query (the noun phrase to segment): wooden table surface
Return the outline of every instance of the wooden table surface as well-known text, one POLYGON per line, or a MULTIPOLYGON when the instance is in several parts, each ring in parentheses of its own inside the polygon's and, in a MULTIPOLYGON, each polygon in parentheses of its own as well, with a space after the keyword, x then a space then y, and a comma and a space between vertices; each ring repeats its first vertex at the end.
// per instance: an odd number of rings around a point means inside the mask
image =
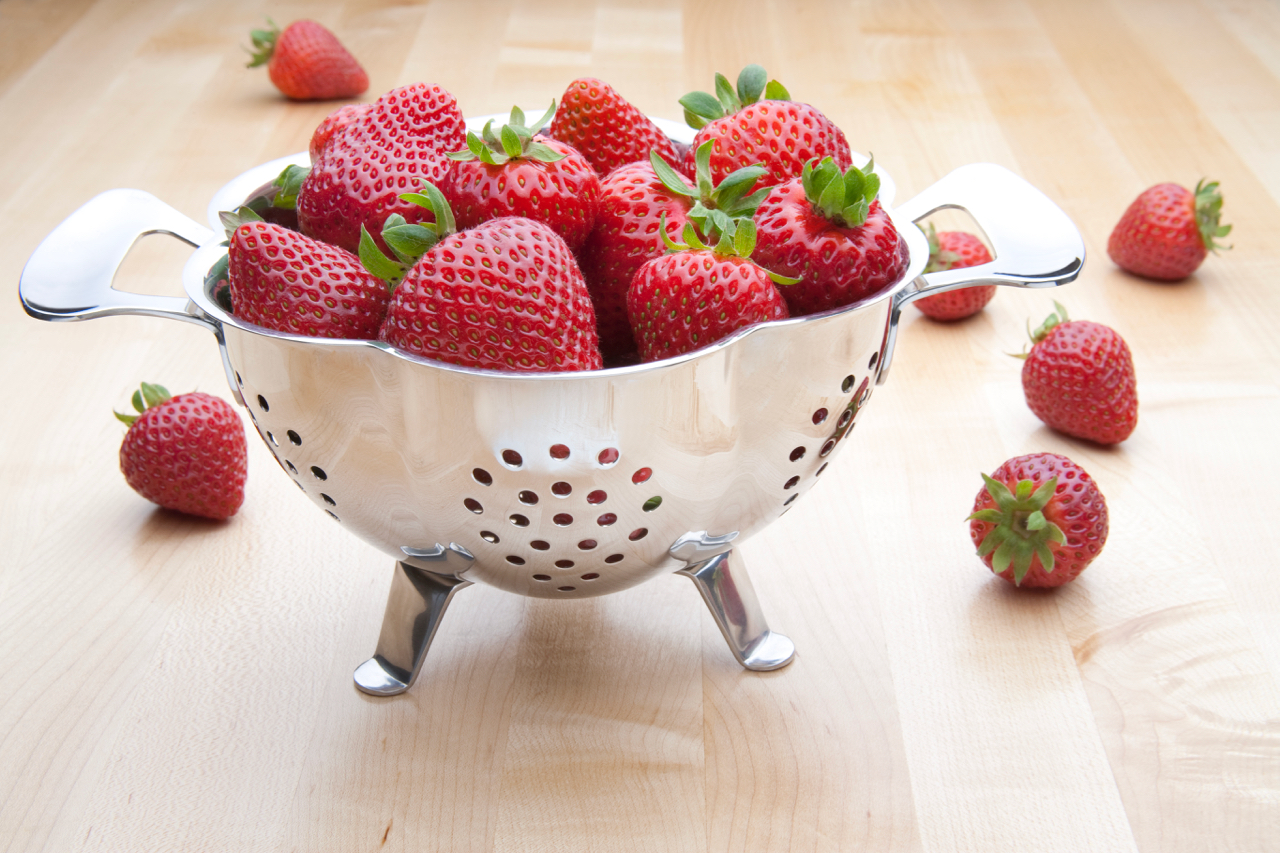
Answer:
MULTIPOLYGON (((1280 415, 1280 6, 1259 0, 1005 0, 739 4, 663 0, 284 3, 134 0, 0 0, 0 276, 11 288, 0 312, 4 404, 0 424, 0 850, 1092 851, 1280 851, 1280 501, 1273 486, 1280 415), (369 98, 410 81, 439 82, 473 115, 550 102, 574 76, 602 76, 648 113, 678 120, 677 97, 758 60, 799 99, 819 106, 896 179, 901 202, 962 164, 988 160, 1015 170, 1060 204, 1082 231, 1090 257, 1079 280, 1055 292, 1002 289, 981 316, 948 326, 905 312, 891 379, 876 392, 852 448, 796 510, 741 547, 771 622, 800 649, 791 667, 760 675, 736 666, 691 584, 672 575, 599 599, 553 603, 476 586, 457 597, 417 684, 400 698, 372 699, 353 688, 351 671, 374 650, 393 563, 313 509, 253 437, 246 504, 229 524, 206 523, 156 509, 127 489, 116 463, 123 427, 112 418, 140 379, 230 396, 213 338, 196 326, 136 317, 50 325, 25 316, 15 293, 23 265, 40 240, 85 200, 108 187, 141 187, 200 220, 213 191, 251 165, 301 150, 332 104, 286 103, 245 60, 247 32, 269 14, 281 23, 309 15, 335 29, 371 73, 369 98), (984 470, 1036 450, 1067 454, 1091 472, 1108 498, 1112 527, 1104 553, 1075 584, 1051 594, 1011 590, 975 557, 964 521, 984 470), (1025 407, 1015 352, 1055 298, 1126 337, 1136 362, 1142 416, 1131 439, 1109 450, 1048 431, 1025 407), (1120 273, 1104 251, 1110 229, 1138 191, 1160 181, 1193 184, 1204 175, 1222 181, 1233 246, 1181 284, 1155 284, 1120 273)), ((179 293, 183 243, 147 238, 126 260, 118 284, 147 293, 179 293)))

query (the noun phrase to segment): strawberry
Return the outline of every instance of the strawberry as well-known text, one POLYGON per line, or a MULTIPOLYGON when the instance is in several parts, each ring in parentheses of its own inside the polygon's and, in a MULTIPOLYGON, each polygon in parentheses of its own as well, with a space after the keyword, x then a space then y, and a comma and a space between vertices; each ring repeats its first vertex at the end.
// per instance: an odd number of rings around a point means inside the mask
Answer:
POLYGON ((851 164, 850 150, 844 133, 819 110, 807 104, 791 101, 788 91, 775 80, 766 82, 766 71, 758 65, 747 65, 739 75, 735 90, 721 73, 716 75, 716 95, 695 91, 680 99, 688 124, 698 130, 683 166, 687 174, 693 174, 693 151, 709 139, 715 143, 711 160, 712 177, 717 182, 736 169, 755 164, 763 165, 767 173, 758 186, 769 187, 800 175, 804 165, 815 158, 832 157, 842 170, 851 164))
POLYGON ((1039 453, 1008 459, 990 476, 982 475, 986 486, 976 495, 970 520, 970 536, 984 562, 998 576, 1020 587, 1057 587, 1074 580, 1100 553, 1108 536, 1108 512, 1105 499, 1090 475, 1067 457, 1050 453, 1039 453))
POLYGON ((328 115, 315 129, 310 140, 308 150, 311 163, 315 164, 333 136, 340 134, 349 126, 359 121, 371 108, 371 104, 347 104, 338 108, 328 115))
POLYGON ((698 178, 696 186, 670 166, 655 149, 649 154, 649 161, 629 164, 612 171, 602 182, 602 206, 594 228, 578 257, 595 305, 600 332, 602 353, 607 361, 629 355, 636 347, 626 309, 627 292, 637 269, 647 261, 665 254, 666 246, 658 225, 665 217, 667 237, 679 237, 687 221, 693 220, 709 238, 718 239, 720 227, 730 218, 752 215, 765 191, 748 194, 764 169, 752 166, 734 173, 716 186, 711 185, 709 162, 711 143, 705 144, 696 169, 698 178))
POLYGON ((232 311, 238 318, 276 331, 305 336, 372 340, 377 336, 390 296, 387 284, 366 271, 357 257, 346 251, 275 224, 251 219, 241 208, 241 216, 223 215, 230 232, 228 269, 232 311))
POLYGON ((330 139, 303 182, 297 200, 299 224, 304 234, 354 252, 358 249, 361 226, 378 235, 387 217, 397 213, 413 223, 430 214, 422 208, 401 200, 399 195, 417 190, 421 178, 437 183, 449 175, 452 165, 446 154, 465 146, 464 120, 452 95, 438 87, 416 84, 392 90, 376 100, 366 113, 330 139))
POLYGON ((603 178, 620 166, 639 161, 648 161, 650 152, 654 151, 673 167, 680 167, 681 158, 672 140, 634 105, 624 99, 608 84, 594 78, 580 78, 571 82, 563 94, 549 130, 551 136, 574 147, 589 161, 599 176, 603 178))
POLYGON ((521 216, 545 223, 577 251, 594 225, 600 198, 600 181, 590 163, 572 147, 552 138, 534 138, 555 112, 555 102, 537 123, 527 127, 524 113, 518 107, 512 110, 509 123, 495 132, 490 121, 479 135, 468 132, 465 149, 448 154, 456 164, 451 189, 444 192, 452 201, 457 224, 464 229, 500 216, 521 216))
POLYGON ((673 242, 662 226, 659 230, 672 251, 639 267, 627 296, 628 314, 642 361, 649 362, 669 358, 710 345, 745 327, 789 317, 786 303, 778 291, 773 274, 750 260, 755 240, 755 227, 751 219, 743 219, 729 232, 723 232, 715 248, 708 247, 699 239, 692 223, 686 223, 683 244, 673 242))
MULTIPOLYGON (((985 245, 976 235, 961 231, 937 232, 931 223, 928 232, 930 259, 925 269, 926 273, 981 265, 993 261, 992 256, 985 245)), ((938 321, 953 321, 963 319, 978 313, 995 295, 997 285, 976 285, 939 293, 918 299, 913 303, 927 316, 938 321)))
POLYGON ((782 290, 792 315, 806 315, 844 306, 879 293, 899 280, 906 265, 905 245, 877 198, 880 182, 870 162, 864 171, 852 165, 844 172, 829 156, 816 165, 806 162, 799 177, 789 179, 773 187, 760 205, 755 217, 759 234, 754 259, 764 267, 800 281, 782 290))
POLYGON ((243 503, 247 466, 247 448, 243 423, 231 405, 219 398, 199 391, 172 397, 164 387, 143 382, 131 401, 138 415, 116 413, 117 418, 130 426, 120 447, 120 466, 127 483, 141 496, 163 507, 191 515, 223 520, 235 514, 243 503))
POLYGON ((282 31, 268 18, 269 29, 251 31, 252 59, 248 67, 256 67, 266 64, 271 81, 286 97, 296 100, 322 100, 354 97, 366 91, 369 83, 367 73, 330 30, 313 20, 299 20, 290 24, 282 31))
POLYGON ((1111 233, 1108 243, 1108 254, 1115 263, 1130 273, 1157 280, 1180 280, 1192 274, 1203 262, 1209 252, 1225 248, 1215 241, 1230 234, 1231 226, 1220 224, 1223 199, 1217 183, 1201 180, 1192 192, 1174 183, 1163 183, 1147 189, 1129 206, 1111 233))
POLYGON ((1026 400, 1033 413, 1050 427, 1066 434, 1104 444, 1116 444, 1128 438, 1136 426, 1138 405, 1133 360, 1128 346, 1121 336, 1108 326, 1088 321, 1069 321, 1065 307, 1055 302, 1056 311, 1032 335, 1032 349, 1023 355, 1022 382, 1026 400))
MULTIPOLYGON (((431 239, 438 240, 410 266, 395 290, 379 338, 401 350, 427 358, 470 367, 510 371, 566 371, 599 369, 602 365, 592 304, 574 255, 563 239, 545 224, 523 217, 497 217, 461 233, 447 233, 451 216, 439 190, 427 186, 429 200, 440 226, 431 239)), ((401 247, 397 252, 402 262, 410 259, 401 247)), ((403 234, 413 227, 400 225, 403 234)))

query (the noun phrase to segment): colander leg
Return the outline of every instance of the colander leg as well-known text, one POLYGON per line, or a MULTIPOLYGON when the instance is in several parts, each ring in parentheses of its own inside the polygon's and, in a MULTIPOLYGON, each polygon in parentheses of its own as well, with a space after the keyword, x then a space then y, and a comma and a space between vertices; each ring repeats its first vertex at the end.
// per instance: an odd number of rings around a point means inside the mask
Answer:
POLYGON ((355 685, 365 693, 381 696, 403 693, 415 680, 445 611, 456 592, 472 583, 454 576, 431 572, 399 561, 390 591, 383 623, 375 655, 354 670, 355 685))
POLYGON ((753 586, 740 560, 733 562, 733 551, 729 550, 704 561, 693 563, 677 572, 690 578, 698 589, 734 655, 742 666, 750 670, 765 671, 778 669, 793 661, 796 647, 788 637, 770 630, 766 622, 753 586))

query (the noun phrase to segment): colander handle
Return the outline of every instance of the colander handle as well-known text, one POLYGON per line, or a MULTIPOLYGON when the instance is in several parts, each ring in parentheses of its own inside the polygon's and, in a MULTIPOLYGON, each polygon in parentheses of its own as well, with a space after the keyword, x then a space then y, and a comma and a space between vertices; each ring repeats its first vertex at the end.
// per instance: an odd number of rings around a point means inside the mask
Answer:
POLYGON ((1021 177, 996 164, 977 163, 958 168, 895 210, 892 216, 900 229, 945 208, 967 211, 981 229, 993 248, 994 261, 982 265, 923 274, 895 294, 889 326, 876 380, 878 384, 886 380, 902 308, 915 299, 953 289, 984 284, 993 284, 1039 288, 1059 286, 1073 281, 1082 270, 1086 255, 1083 238, 1073 222, 1052 200, 1021 177))
POLYGON ((26 313, 40 320, 69 321, 124 314, 159 316, 191 322, 216 330, 214 324, 188 298, 129 293, 111 287, 124 258, 139 238, 154 233, 167 233, 197 247, 217 240, 215 233, 146 192, 133 189, 113 189, 94 197, 64 220, 41 242, 24 267, 19 284, 19 295, 26 313))

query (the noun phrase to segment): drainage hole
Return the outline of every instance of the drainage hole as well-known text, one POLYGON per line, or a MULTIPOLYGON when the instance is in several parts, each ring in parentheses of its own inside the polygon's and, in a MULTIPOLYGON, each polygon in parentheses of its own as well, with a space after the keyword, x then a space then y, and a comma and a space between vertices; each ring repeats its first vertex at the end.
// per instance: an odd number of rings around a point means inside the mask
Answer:
POLYGON ((269 405, 266 399, 262 395, 258 395, 257 399, 260 409, 264 412, 269 412, 269 405))
POLYGON ((545 582, 551 580, 551 576, 543 574, 533 574, 533 579, 538 581, 545 582))
POLYGON ((531 506, 536 505, 539 501, 539 497, 533 492, 528 490, 524 490, 518 493, 518 500, 523 504, 531 506))
POLYGON ((509 555, 505 558, 507 562, 514 565, 524 565, 526 561, 522 558, 518 556, 514 555, 509 555))
POLYGON ((877 352, 872 354, 868 363, 868 370, 873 370, 877 364, 878 360, 879 353, 877 352))
POLYGON ((791 495, 785 502, 784 500, 783 506, 786 506, 790 504, 798 497, 798 493, 791 495))
POLYGON ((582 575, 580 579, 585 580, 589 581, 596 579, 600 577, 599 573, 592 572, 582 575))
POLYGON ((478 483, 485 486, 489 486, 492 485, 493 479, 490 473, 481 468, 475 468, 472 472, 473 479, 478 483))
POLYGON ((632 483, 639 484, 645 482, 652 476, 652 470, 646 467, 637 470, 632 477, 632 483))
POLYGON ((642 506, 643 510, 646 512, 651 512, 657 509, 662 504, 662 498, 659 496, 654 496, 647 500, 642 506))
POLYGON ((620 457, 619 451, 614 448, 606 448, 599 453, 597 458, 600 465, 604 467, 609 467, 615 464, 620 457))
POLYGON ((624 555, 620 554, 613 554, 605 558, 605 563, 612 564, 618 563, 624 559, 624 555))
POLYGON ((617 520, 617 515, 612 513, 604 513, 597 520, 597 524, 603 527, 613 525, 617 520))
POLYGON ((336 521, 340 521, 339 517, 336 514, 329 510, 324 510, 328 515, 336 521))
POLYGON ((825 421, 828 416, 828 410, 825 408, 820 408, 815 411, 812 417, 812 420, 815 425, 820 424, 825 421))
POLYGON ((556 444, 551 447, 549 452, 551 457, 558 460, 567 459, 570 455, 570 450, 566 445, 560 444, 556 444))
POLYGON ((796 486, 800 480, 800 476, 792 476, 784 485, 784 489, 790 489, 796 486))
POLYGON ((509 518, 510 523, 518 527, 528 527, 530 522, 528 518, 519 514, 512 514, 509 518))
POLYGON ((290 461, 286 459, 285 464, 289 471, 294 474, 298 474, 298 470, 294 464, 290 461))
POLYGON ((597 541, 592 539, 584 539, 578 543, 578 549, 586 551, 595 549, 598 545, 597 541))
POLYGON ((296 446, 300 446, 302 442, 300 435, 294 430, 291 429, 287 431, 287 435, 291 443, 296 446))
POLYGON ((803 458, 807 452, 805 447, 801 446, 798 446, 791 451, 790 456, 790 461, 794 462, 803 458))
POLYGON ((562 591, 566 592, 575 590, 575 587, 571 586, 562 586, 557 588, 559 592, 562 591))
POLYGON ((551 545, 547 542, 542 540, 535 540, 530 543, 530 546, 534 549, 540 551, 548 551, 551 545))
POLYGON ((855 377, 852 375, 848 375, 843 381, 841 386, 843 394, 851 391, 855 381, 855 377))
POLYGON ((815 477, 820 475, 826 470, 829 463, 824 463, 815 473, 815 477))
POLYGON ((323 481, 327 480, 327 475, 325 471, 317 466, 311 466, 310 471, 317 479, 323 481))
POLYGON ((270 443, 274 446, 279 447, 279 442, 269 430, 266 435, 270 443))
POLYGON ((853 417, 853 411, 850 407, 843 412, 838 422, 838 428, 842 428, 846 427, 853 417))
POLYGON ((483 507, 479 502, 472 498, 468 498, 463 501, 465 507, 473 513, 478 514, 483 514, 483 507))
POLYGON ((630 533, 628 537, 631 541, 637 541, 647 536, 649 531, 645 528, 638 528, 630 533))
POLYGON ((571 494, 572 488, 570 484, 566 482, 561 481, 553 484, 551 488, 554 495, 561 498, 566 497, 571 494))
POLYGON ((483 540, 492 544, 496 544, 500 542, 499 538, 495 533, 486 530, 480 532, 480 535, 483 540))
POLYGON ((571 525, 573 522, 573 516, 567 513, 558 513, 553 518, 553 523, 558 526, 562 527, 571 525))
POLYGON ((331 506, 336 506, 336 501, 332 497, 322 492, 320 496, 324 502, 331 506))
POLYGON ((820 452, 820 457, 824 457, 828 455, 834 447, 836 442, 833 438, 824 444, 820 452))
POLYGON ((587 495, 587 500, 589 504, 597 505, 607 501, 607 493, 602 490, 594 490, 587 495))
POLYGON ((503 462, 508 466, 512 468, 517 468, 521 467, 523 461, 521 456, 518 452, 508 449, 502 451, 501 456, 503 462))
POLYGON ((555 561, 555 565, 557 568, 566 569, 571 568, 575 565, 574 561, 566 559, 563 559, 555 561))

